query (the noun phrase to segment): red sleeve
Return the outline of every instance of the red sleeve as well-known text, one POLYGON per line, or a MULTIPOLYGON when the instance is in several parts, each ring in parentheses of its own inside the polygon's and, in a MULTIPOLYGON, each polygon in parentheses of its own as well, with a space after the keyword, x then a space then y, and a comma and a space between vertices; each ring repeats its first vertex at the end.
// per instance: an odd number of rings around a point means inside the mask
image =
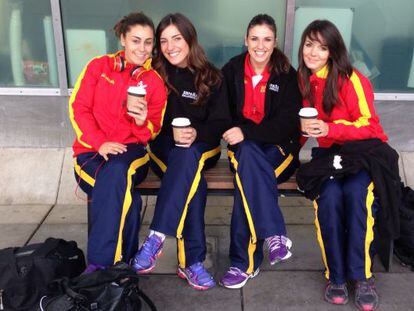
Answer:
POLYGON ((72 93, 69 102, 69 117, 76 134, 77 141, 85 147, 97 150, 107 139, 105 134, 99 127, 93 114, 95 88, 102 71, 101 68, 104 59, 100 58, 95 58, 87 64, 79 76, 72 93))
POLYGON ((150 140, 152 140, 157 136, 161 129, 165 112, 166 105, 167 99, 167 95, 166 88, 164 82, 160 76, 153 69, 143 77, 144 83, 148 85, 146 98, 148 106, 148 110, 147 119, 142 126, 138 126, 134 123, 132 128, 134 136, 138 137, 141 142, 146 143, 150 140))
POLYGON ((374 105, 374 96, 371 84, 368 79, 355 71, 351 75, 350 79, 345 82, 339 94, 343 102, 350 114, 349 120, 342 119, 336 120, 329 124, 329 130, 327 138, 333 139, 337 141, 346 141, 367 139, 374 138, 379 138, 386 141, 386 137, 379 122, 379 119, 375 112, 374 105))

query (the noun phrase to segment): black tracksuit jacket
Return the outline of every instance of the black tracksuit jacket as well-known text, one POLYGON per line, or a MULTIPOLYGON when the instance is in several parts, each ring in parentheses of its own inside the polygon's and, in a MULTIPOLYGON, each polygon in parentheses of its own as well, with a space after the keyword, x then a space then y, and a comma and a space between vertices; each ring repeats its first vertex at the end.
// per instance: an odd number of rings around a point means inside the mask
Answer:
POLYGON ((214 146, 219 145, 221 137, 224 131, 228 129, 230 122, 230 116, 227 101, 227 92, 225 83, 212 88, 211 93, 207 100, 201 105, 195 105, 192 103, 196 100, 197 92, 195 85, 195 74, 191 72, 188 68, 181 68, 167 64, 167 68, 168 81, 174 87, 177 92, 171 90, 168 96, 167 105, 162 128, 160 134, 161 135, 173 136, 171 123, 174 118, 179 117, 186 117, 190 119, 192 127, 196 128, 197 134, 196 141, 209 143, 214 146))
POLYGON ((322 154, 316 156, 308 163, 303 164, 299 169, 296 176, 299 188, 304 191, 307 198, 314 200, 319 196, 320 188, 324 181, 332 176, 339 177, 354 174, 363 169, 367 171, 372 179, 374 186, 375 195, 378 196, 380 207, 376 220, 378 223, 378 232, 384 237, 398 238, 400 229, 399 220, 399 207, 401 203, 401 194, 400 179, 398 165, 398 153, 386 143, 378 139, 370 139, 366 140, 354 141, 347 142, 342 145, 334 145, 329 148, 318 148, 314 150, 322 154), (336 169, 333 165, 333 160, 336 154, 342 157, 341 169, 336 169))
POLYGON ((232 126, 240 127, 246 139, 264 143, 279 145, 286 153, 292 153, 297 157, 300 147, 299 143, 300 133, 300 121, 298 115, 299 110, 302 106, 302 98, 298 86, 296 71, 291 66, 288 73, 282 73, 277 75, 273 72, 271 73, 267 84, 265 98, 265 116, 259 125, 243 116, 243 111, 245 89, 244 82, 244 67, 246 52, 232 58, 222 69, 227 86, 229 97, 230 112, 232 117, 232 126))

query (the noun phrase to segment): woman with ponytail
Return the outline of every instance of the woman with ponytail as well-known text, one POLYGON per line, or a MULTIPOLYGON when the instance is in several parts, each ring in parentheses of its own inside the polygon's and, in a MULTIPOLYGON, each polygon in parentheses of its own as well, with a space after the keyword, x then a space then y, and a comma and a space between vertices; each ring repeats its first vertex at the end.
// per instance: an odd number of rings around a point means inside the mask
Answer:
POLYGON ((136 12, 123 17, 113 28, 124 49, 116 53, 96 57, 89 62, 79 76, 69 101, 69 114, 76 136, 73 146, 75 162, 75 176, 80 186, 88 195, 89 234, 88 239, 88 260, 87 273, 110 266, 119 261, 129 262, 138 248, 138 234, 140 223, 140 212, 142 201, 139 193, 135 188, 145 177, 148 171, 149 157, 146 151, 146 144, 157 135, 160 130, 166 102, 166 90, 162 79, 151 67, 151 59, 154 42, 154 24, 144 13, 136 12), (127 100, 128 89, 135 93, 139 88, 141 96, 131 100, 127 100))
POLYGON ((234 204, 231 223, 231 233, 230 254, 231 266, 221 280, 221 285, 228 288, 242 288, 250 278, 256 277, 263 259, 263 243, 268 247, 270 265, 286 260, 291 256, 290 250, 292 243, 287 236, 284 219, 278 204, 278 193, 277 184, 287 180, 293 173, 298 165, 299 139, 299 121, 298 114, 301 104, 301 98, 297 83, 296 71, 292 68, 287 57, 277 48, 277 34, 275 22, 269 15, 260 14, 252 18, 247 28, 245 43, 248 51, 231 59, 223 68, 223 72, 229 95, 228 102, 232 118, 232 127, 224 133, 223 138, 228 144, 230 165, 235 174, 235 185, 234 204))

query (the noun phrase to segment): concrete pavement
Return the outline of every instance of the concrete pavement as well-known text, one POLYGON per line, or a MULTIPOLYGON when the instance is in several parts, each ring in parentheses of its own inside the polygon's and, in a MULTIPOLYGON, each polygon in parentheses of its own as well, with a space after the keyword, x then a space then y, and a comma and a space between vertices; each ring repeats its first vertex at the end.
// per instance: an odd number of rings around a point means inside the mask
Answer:
MULTIPOLYGON (((142 287, 161 310, 227 310, 354 310, 352 302, 346 306, 336 307, 325 303, 322 298, 324 283, 322 272, 323 267, 313 225, 313 210, 310 202, 302 198, 281 198, 280 201, 287 224, 289 235, 294 243, 293 256, 289 261, 271 267, 265 260, 261 273, 241 290, 228 290, 220 287, 204 292, 196 292, 175 275, 176 266, 175 239, 167 240, 164 254, 153 274, 141 281, 142 287)), ((76 240, 82 249, 86 250, 86 240, 87 232, 85 195, 79 190, 75 194, 76 184, 73 176, 71 153, 70 149, 56 148, 2 148, 0 152, 0 170, 5 178, 0 181, 0 247, 15 246, 41 241, 50 236, 76 240)), ((206 214, 208 253, 206 264, 218 279, 228 267, 229 228, 232 198, 209 196, 206 214)), ((395 258, 391 273, 385 273, 383 268, 376 259, 374 267, 376 273, 378 290, 381 298, 381 310, 414 310, 414 274, 408 268, 401 266, 395 258)), ((412 187, 414 186, 414 152, 401 152, 400 172, 405 182, 412 187)), ((145 237, 155 204, 155 196, 144 197, 142 220, 141 237, 145 237)))

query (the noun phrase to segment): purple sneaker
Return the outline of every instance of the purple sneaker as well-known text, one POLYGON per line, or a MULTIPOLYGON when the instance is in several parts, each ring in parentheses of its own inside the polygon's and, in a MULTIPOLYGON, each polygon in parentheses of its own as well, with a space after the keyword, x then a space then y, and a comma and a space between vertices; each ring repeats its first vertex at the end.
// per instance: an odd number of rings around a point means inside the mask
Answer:
POLYGON ((105 269, 105 267, 104 266, 95 264, 89 263, 86 268, 82 273, 83 275, 92 273, 96 271, 105 269))
POLYGON ((250 274, 248 274, 240 270, 239 268, 235 267, 230 267, 229 269, 220 281, 220 285, 227 288, 232 289, 237 289, 241 288, 246 284, 248 280, 257 276, 259 272, 259 267, 257 270, 250 274))
POLYGON ((151 234, 153 235, 148 236, 141 247, 137 253, 134 257, 131 263, 132 268, 139 274, 144 274, 148 273, 154 269, 156 264, 156 260, 160 257, 162 253, 163 241, 160 237, 155 234, 151 234))
POLYGON ((180 278, 187 280, 188 284, 192 287, 197 290, 206 290, 211 288, 215 286, 216 284, 213 278, 200 261, 186 268, 178 267, 177 273, 180 278))
POLYGON ((364 311, 373 311, 377 309, 379 304, 379 298, 375 286, 373 276, 369 279, 356 282, 355 291, 355 304, 359 310, 364 311))
POLYGON ((332 304, 341 305, 345 305, 348 301, 348 291, 347 286, 344 282, 344 284, 336 284, 329 281, 328 280, 325 290, 324 297, 326 301, 332 304))
POLYGON ((292 256, 292 254, 289 250, 292 246, 292 242, 290 239, 283 235, 282 236, 278 235, 275 235, 270 237, 266 238, 266 243, 268 247, 269 251, 269 260, 271 265, 273 265, 279 262, 286 260, 292 256))

